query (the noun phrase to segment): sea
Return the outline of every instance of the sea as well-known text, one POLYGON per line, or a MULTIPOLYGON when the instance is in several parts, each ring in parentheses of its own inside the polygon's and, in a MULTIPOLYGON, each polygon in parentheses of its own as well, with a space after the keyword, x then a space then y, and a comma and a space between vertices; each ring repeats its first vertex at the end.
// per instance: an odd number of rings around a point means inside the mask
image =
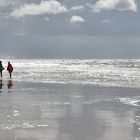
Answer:
MULTIPOLYGON (((123 87, 140 88, 140 60, 138 59, 56 59, 48 59, 50 60, 42 59, 37 60, 33 59, 29 59, 22 60, 14 59, 12 60, 11 60, 14 66, 14 70, 13 77, 15 81, 37 82, 38 83, 58 83, 67 84, 88 85, 93 85, 109 87, 123 87)), ((9 60, 3 60, 4 65, 6 66, 6 62, 9 60)))
POLYGON ((140 59, 10 59, 12 60, 2 59, 5 69, 3 72, 3 76, 0 80, 0 140, 119 140, 140 140, 140 59), (8 72, 6 70, 7 62, 10 61, 15 69, 12 74, 12 78, 9 78, 8 72))

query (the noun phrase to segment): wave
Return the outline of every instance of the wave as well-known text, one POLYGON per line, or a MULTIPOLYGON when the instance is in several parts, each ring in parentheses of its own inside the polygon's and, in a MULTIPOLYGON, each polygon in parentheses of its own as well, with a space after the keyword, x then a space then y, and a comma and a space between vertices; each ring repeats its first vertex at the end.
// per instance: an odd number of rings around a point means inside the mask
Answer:
MULTIPOLYGON (((37 82, 42 83, 52 83, 73 84, 78 84, 106 86, 111 87, 109 86, 123 87, 140 88, 140 60, 138 59, 51 59, 53 60, 47 59, 41 59, 37 60, 33 59, 27 59, 21 60, 17 59, 13 59, 12 62, 14 66, 14 70, 13 77, 15 81, 37 82)), ((7 60, 3 60, 4 64, 6 65, 7 60)))

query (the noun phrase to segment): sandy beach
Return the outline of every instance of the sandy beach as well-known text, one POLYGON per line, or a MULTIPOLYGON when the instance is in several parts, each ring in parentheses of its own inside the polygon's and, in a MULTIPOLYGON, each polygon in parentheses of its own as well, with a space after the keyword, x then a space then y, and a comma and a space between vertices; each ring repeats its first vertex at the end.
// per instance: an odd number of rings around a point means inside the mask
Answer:
POLYGON ((132 140, 136 140, 140 139, 140 135, 139 131, 140 127, 140 90, 138 89, 127 88, 103 87, 85 85, 63 84, 45 84, 41 83, 21 82, 14 81, 12 80, 5 80, 1 81, 0 98, 0 140, 119 140, 125 140, 123 139, 132 140))

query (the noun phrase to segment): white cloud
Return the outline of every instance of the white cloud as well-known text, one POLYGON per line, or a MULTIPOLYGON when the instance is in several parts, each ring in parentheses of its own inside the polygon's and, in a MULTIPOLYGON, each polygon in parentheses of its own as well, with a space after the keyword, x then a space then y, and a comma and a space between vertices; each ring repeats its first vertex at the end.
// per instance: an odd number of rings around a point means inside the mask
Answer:
MULTIPOLYGON (((137 5, 135 1, 136 0, 99 0, 94 4, 96 5, 92 6, 94 12, 99 12, 103 10, 111 10, 126 11, 132 11, 136 12, 137 10, 137 5)), ((90 7, 91 7, 91 5, 87 5, 90 7)))
POLYGON ((112 21, 108 19, 105 19, 100 22, 105 23, 110 23, 112 21))
POLYGON ((69 10, 74 11, 80 11, 85 9, 86 8, 82 5, 76 5, 78 6, 74 6, 69 10))
POLYGON ((76 23, 85 22, 85 20, 80 16, 73 15, 70 20, 70 23, 76 23))
POLYGON ((55 0, 51 0, 47 1, 43 1, 39 4, 33 4, 35 3, 29 4, 23 4, 25 5, 19 8, 20 9, 15 9, 11 14, 11 16, 17 18, 21 18, 25 16, 34 15, 49 14, 55 14, 64 13, 68 11, 68 9, 57 1, 55 0))
POLYGON ((50 21, 50 18, 45 16, 44 19, 46 21, 50 21))
POLYGON ((0 0, 0 6, 4 6, 12 4, 12 5, 15 4, 15 0, 0 0))
POLYGON ((19 33, 19 36, 24 36, 25 34, 26 33, 23 32, 19 33))

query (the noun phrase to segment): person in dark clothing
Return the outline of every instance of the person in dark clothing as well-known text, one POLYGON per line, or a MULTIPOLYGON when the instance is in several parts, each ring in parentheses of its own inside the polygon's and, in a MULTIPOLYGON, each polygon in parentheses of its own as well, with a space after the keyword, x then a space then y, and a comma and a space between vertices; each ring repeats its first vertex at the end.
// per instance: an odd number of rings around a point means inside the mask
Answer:
POLYGON ((3 64, 2 66, 2 61, 0 61, 0 74, 2 78, 2 72, 4 69, 3 64))
POLYGON ((10 75, 10 79, 12 75, 13 68, 12 64, 9 62, 8 61, 7 71, 8 71, 10 75))

